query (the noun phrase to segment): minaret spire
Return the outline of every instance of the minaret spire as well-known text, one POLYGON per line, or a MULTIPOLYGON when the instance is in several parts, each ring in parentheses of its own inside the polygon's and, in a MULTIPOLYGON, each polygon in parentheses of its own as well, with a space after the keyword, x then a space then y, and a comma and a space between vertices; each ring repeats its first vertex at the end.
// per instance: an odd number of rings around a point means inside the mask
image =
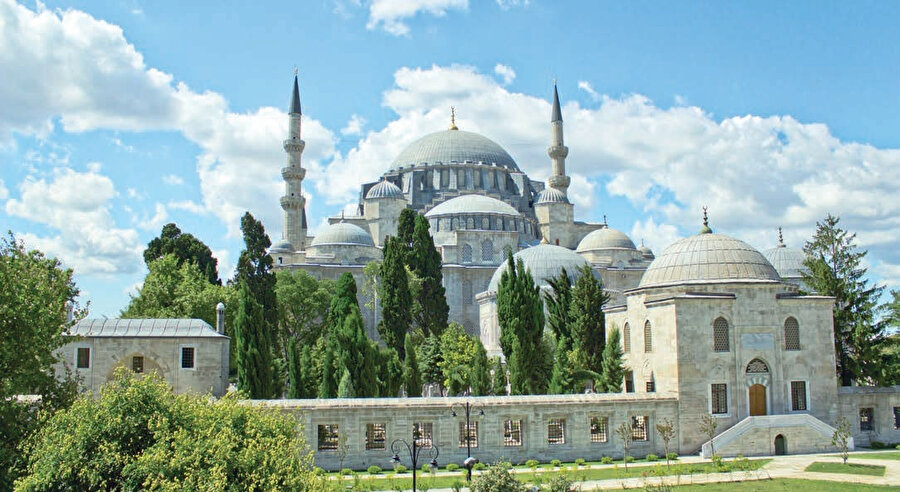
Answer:
POLYGON ((279 199, 284 213, 283 238, 292 244, 295 250, 305 250, 305 243, 307 231, 307 225, 305 211, 305 200, 302 194, 302 181, 306 175, 301 163, 301 156, 306 144, 301 138, 301 125, 302 115, 300 103, 298 76, 298 71, 295 67, 293 88, 288 116, 289 122, 288 138, 283 142, 283 148, 287 155, 287 164, 281 171, 285 184, 285 194, 279 199))
POLYGON ((554 80, 553 104, 551 115, 551 126, 552 136, 551 145, 547 150, 552 162, 552 173, 548 180, 548 186, 555 189, 566 195, 570 180, 565 171, 565 162, 568 152, 568 148, 564 145, 563 130, 563 125, 558 92, 556 81, 554 80))

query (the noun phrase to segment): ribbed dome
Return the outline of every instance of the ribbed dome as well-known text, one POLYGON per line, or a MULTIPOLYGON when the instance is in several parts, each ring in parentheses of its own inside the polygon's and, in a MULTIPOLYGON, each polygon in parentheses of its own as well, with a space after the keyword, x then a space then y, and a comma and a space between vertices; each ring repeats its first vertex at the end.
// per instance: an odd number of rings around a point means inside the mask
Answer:
POLYGON ((333 245, 337 244, 352 245, 374 246, 374 241, 368 232, 357 226, 349 223, 342 222, 329 225, 319 234, 313 240, 311 246, 333 245))
POLYGON ((399 154, 392 166, 395 170, 400 167, 420 166, 424 163, 431 165, 438 163, 449 164, 454 161, 460 163, 467 161, 499 166, 516 171, 520 170, 512 158, 500 145, 485 137, 475 133, 458 130, 447 130, 427 135, 414 142, 399 154))
POLYGON ((295 251, 295 249, 289 241, 283 239, 278 241, 277 241, 270 247, 269 252, 272 253, 289 253, 295 251))
POLYGON ((634 244, 630 238, 622 232, 615 229, 604 227, 604 228, 593 231, 584 237, 579 243, 576 249, 578 253, 596 250, 609 249, 628 249, 632 250, 636 249, 634 244))
POLYGON ((728 282, 781 282, 780 278, 774 267, 755 249, 742 241, 721 234, 701 233, 675 242, 654 259, 642 277, 639 287, 653 287, 683 284, 694 284, 728 282))
POLYGON ((786 247, 783 243, 778 246, 767 250, 763 252, 764 256, 775 269, 782 278, 802 278, 802 272, 807 269, 803 264, 806 258, 805 254, 800 250, 786 247))
POLYGON ((512 216, 520 216, 520 213, 510 205, 505 202, 491 197, 475 194, 469 194, 456 197, 439 204, 426 213, 424 217, 431 218, 448 215, 465 214, 496 214, 512 216))
POLYGON ((570 203, 565 194, 558 190, 553 188, 546 188, 539 193, 535 204, 549 203, 570 203))
MULTIPOLYGON (((530 272, 536 284, 542 286, 548 286, 546 279, 557 276, 564 267, 570 279, 574 281, 578 274, 578 267, 589 264, 588 261, 571 250, 560 246, 545 244, 540 244, 522 250, 513 255, 515 261, 522 260, 525 266, 530 272)), ((496 291, 503 273, 508 268, 505 260, 495 271, 488 286, 488 291, 496 291)))
POLYGON ((366 195, 366 199, 371 199, 392 198, 403 197, 402 189, 385 179, 379 182, 370 188, 366 195))

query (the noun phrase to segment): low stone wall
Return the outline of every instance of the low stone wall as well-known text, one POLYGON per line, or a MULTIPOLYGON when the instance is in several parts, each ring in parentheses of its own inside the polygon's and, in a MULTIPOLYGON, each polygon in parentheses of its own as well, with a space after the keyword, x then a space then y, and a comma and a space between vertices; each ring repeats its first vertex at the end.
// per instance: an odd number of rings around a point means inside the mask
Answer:
MULTIPOLYGON (((603 456, 622 457, 622 440, 615 434, 615 428, 625 422, 631 427, 637 419, 639 435, 642 420, 647 440, 636 440, 630 446, 628 455, 642 457, 649 453, 663 455, 663 444, 655 430, 655 424, 665 417, 676 422, 677 401, 673 395, 585 394, 579 395, 480 397, 338 399, 254 401, 254 404, 276 407, 292 414, 303 424, 307 442, 314 452, 316 465, 331 471, 344 467, 363 469, 373 465, 390 469, 391 443, 399 438, 412 442, 414 424, 431 425, 433 442, 439 453, 437 460, 442 467, 450 463, 461 464, 466 457, 465 439, 461 438, 466 402, 471 404, 471 422, 477 422, 477 438, 473 439, 471 455, 486 463, 504 459, 518 464, 530 459, 572 461, 576 459, 598 460, 603 456), (520 423, 520 444, 506 431, 507 421, 520 423), (596 425, 592 436, 591 417, 606 419, 605 437, 596 425), (366 433, 382 426, 383 434, 377 442, 366 433), (559 422, 563 422, 560 440, 551 444, 551 435, 560 429, 559 422)), ((408 452, 405 447, 399 453, 403 466, 410 466, 408 452)), ((418 465, 430 461, 430 450, 423 449, 418 465)))
POLYGON ((838 392, 838 398, 839 414, 844 416, 848 420, 857 446, 870 446, 872 442, 876 441, 884 443, 900 443, 900 398, 900 385, 891 387, 839 387, 838 392), (872 409, 872 421, 868 423, 862 421, 861 414, 861 409, 872 409), (871 425, 871 430, 866 430, 867 425, 871 425))

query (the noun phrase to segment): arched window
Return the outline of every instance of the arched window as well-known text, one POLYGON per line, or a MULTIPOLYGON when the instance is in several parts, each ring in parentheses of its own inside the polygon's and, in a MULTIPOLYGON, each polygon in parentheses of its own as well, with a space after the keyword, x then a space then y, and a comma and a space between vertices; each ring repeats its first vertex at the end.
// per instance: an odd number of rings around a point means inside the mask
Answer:
POLYGON ((799 335, 799 322, 793 317, 788 317, 784 324, 784 330, 785 350, 791 350, 795 351, 801 349, 799 335))
POLYGON ((485 230, 489 230, 490 229, 489 218, 485 217, 483 217, 482 220, 482 224, 481 228, 485 230))
POLYGON ((467 219, 467 229, 474 229, 475 227, 474 223, 474 219, 470 217, 470 218, 467 219))
POLYGON ((481 245, 482 249, 481 253, 483 262, 493 262, 494 255, 493 250, 493 244, 491 240, 484 240, 481 245))
POLYGON ((729 328, 728 323, 724 318, 720 317, 714 321, 713 328, 713 343, 715 352, 727 352, 730 350, 729 335, 729 328))
POLYGON ((473 254, 472 248, 469 244, 465 244, 462 246, 461 257, 461 263, 471 263, 473 254))
POLYGON ((631 349, 631 334, 630 325, 626 322, 624 326, 623 333, 623 353, 630 353, 631 349))
POLYGON ((759 359, 752 359, 748 364, 746 370, 746 374, 765 374, 770 373, 767 364, 763 361, 759 359))
POLYGON ((464 305, 468 305, 472 304, 474 300, 474 296, 472 282, 468 280, 464 280, 462 284, 462 300, 464 305))
POLYGON ((652 353, 652 329, 651 324, 648 319, 644 326, 644 353, 652 353))

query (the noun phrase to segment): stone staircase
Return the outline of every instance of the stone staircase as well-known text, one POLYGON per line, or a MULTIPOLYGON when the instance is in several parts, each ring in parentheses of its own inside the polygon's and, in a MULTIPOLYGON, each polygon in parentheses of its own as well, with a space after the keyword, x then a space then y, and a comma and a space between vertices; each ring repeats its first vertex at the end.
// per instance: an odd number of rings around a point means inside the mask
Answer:
MULTIPOLYGON (((734 456, 738 455, 749 456, 776 455, 775 439, 781 434, 783 441, 785 454, 792 454, 837 451, 831 443, 835 428, 808 414, 786 414, 782 415, 752 416, 744 419, 715 437, 712 441, 705 442, 701 448, 701 457, 709 459, 714 447, 716 455, 725 456, 734 456)), ((852 436, 849 442, 849 450, 855 449, 852 436)))

